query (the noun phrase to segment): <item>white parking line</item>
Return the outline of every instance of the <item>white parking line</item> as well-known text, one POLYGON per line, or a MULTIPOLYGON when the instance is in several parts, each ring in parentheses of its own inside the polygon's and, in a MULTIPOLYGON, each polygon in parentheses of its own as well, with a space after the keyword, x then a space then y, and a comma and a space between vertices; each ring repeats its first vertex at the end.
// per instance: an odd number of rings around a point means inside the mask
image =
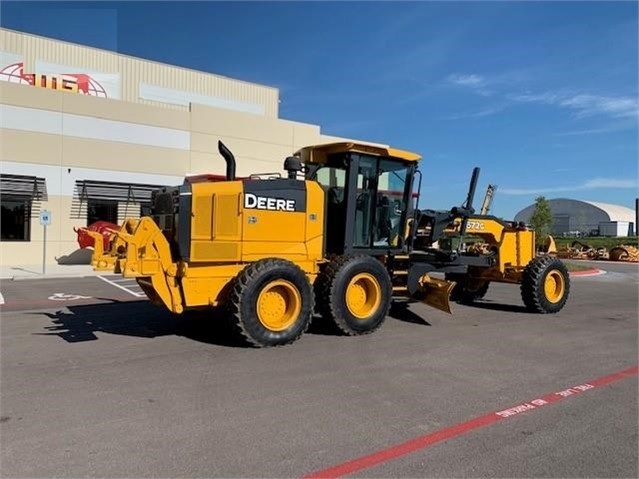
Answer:
POLYGON ((5 301, 3 296, 1 292, 0 294, 0 305, 5 304, 5 301))
POLYGON ((101 275, 98 275, 98 278, 124 291, 136 297, 143 297, 147 296, 143 292, 139 293, 134 292, 126 288, 119 284, 115 283, 115 282, 108 279, 101 275))

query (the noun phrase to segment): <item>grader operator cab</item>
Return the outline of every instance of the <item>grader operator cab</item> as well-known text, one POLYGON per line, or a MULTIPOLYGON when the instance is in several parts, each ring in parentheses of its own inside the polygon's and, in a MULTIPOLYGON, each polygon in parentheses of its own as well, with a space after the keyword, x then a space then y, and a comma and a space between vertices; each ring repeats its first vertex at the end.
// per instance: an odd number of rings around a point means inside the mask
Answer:
POLYGON ((474 299, 483 296, 489 282, 495 281, 521 284, 522 299, 529 310, 539 313, 555 313, 563 308, 569 294, 569 277, 565 267, 556 257, 536 256, 534 231, 487 216, 475 216, 472 202, 479 171, 475 168, 465 204, 447 211, 417 210, 420 188, 413 188, 422 174, 416 169, 421 156, 407 151, 354 143, 338 143, 305 147, 284 161, 287 177, 235 179, 235 156, 219 141, 218 150, 227 162, 225 181, 214 181, 206 176, 187 177, 181 186, 163 188, 153 193, 151 215, 127 220, 111 236, 110 247, 105 251, 98 233, 85 231, 96 238, 92 262, 95 269, 113 271, 136 280, 151 301, 175 313, 220 306, 225 308, 242 336, 256 347, 290 344, 306 332, 315 311, 349 335, 367 334, 381 327, 394 300, 420 301, 450 313, 450 295, 474 299), (442 247, 452 234, 461 240, 467 231, 484 238, 491 245, 486 252, 464 251, 462 247, 442 247))

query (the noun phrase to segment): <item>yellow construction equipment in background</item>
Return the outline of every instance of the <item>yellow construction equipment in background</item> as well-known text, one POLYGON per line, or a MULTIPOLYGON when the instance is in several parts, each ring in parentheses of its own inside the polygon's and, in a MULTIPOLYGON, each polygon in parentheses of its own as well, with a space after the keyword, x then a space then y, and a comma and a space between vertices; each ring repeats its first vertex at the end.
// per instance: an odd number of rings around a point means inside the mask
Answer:
POLYGON ((254 346, 276 346, 295 342, 307 329, 315 311, 348 335, 372 333, 383 324, 393 300, 418 300, 450 313, 450 294, 466 300, 482 297, 490 281, 521 284, 522 299, 531 312, 554 313, 563 308, 569 293, 569 278, 565 266, 556 257, 536 255, 534 231, 487 215, 474 215, 472 201, 479 171, 475 168, 465 205, 446 211, 418 210, 420 190, 419 155, 405 150, 347 142, 305 147, 283 162, 287 175, 236 179, 234 155, 220 141, 217 148, 226 161, 226 179, 220 182, 206 175, 187 177, 181 186, 163 188, 153 192, 151 214, 138 219, 127 219, 112 235, 108 251, 102 251, 102 236, 95 232, 94 269, 119 273, 128 278, 135 278, 151 301, 177 314, 190 310, 223 306, 240 334, 254 346), (468 234, 482 238, 489 246, 484 250, 464 249, 463 237, 468 234), (458 238, 458 247, 444 245, 458 238))
POLYGON ((639 262, 639 250, 635 246, 623 244, 611 247, 610 250, 602 246, 596 248, 575 239, 570 246, 567 245, 559 250, 555 250, 556 255, 561 258, 571 259, 592 260, 604 260, 628 262, 639 262))

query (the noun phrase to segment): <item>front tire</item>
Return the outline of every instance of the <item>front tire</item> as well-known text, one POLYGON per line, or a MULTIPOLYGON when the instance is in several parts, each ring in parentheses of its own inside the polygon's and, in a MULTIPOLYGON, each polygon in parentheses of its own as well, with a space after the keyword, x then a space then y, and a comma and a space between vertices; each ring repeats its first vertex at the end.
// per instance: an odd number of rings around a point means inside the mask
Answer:
POLYGON ((390 308, 392 296, 392 286, 390 277, 388 272, 381 262, 372 257, 366 256, 341 256, 330 262, 317 280, 318 298, 318 309, 323 318, 333 322, 342 332, 348 335, 359 335, 368 334, 376 330, 382 325, 386 318, 390 308))
POLYGON ((294 263, 279 259, 264 259, 248 265, 235 279, 230 296, 229 307, 231 316, 240 335, 249 343, 258 347, 271 347, 293 343, 308 329, 314 306, 314 297, 312 287, 305 273, 294 263))
POLYGON ((570 279, 568 271, 564 263, 556 257, 544 255, 534 258, 526 267, 523 273, 521 288, 522 300, 529 311, 542 314, 553 314, 559 312, 564 306, 568 298, 570 290, 570 279))

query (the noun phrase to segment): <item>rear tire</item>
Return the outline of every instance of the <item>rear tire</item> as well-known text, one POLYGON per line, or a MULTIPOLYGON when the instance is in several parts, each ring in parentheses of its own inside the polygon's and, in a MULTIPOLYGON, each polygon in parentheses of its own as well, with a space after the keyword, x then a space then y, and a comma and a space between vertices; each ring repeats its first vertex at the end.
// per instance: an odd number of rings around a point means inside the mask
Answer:
POLYGON ((570 277, 566 267, 562 261, 555 257, 547 255, 543 255, 534 258, 526 267, 523 273, 521 288, 522 300, 529 311, 542 314, 553 314, 559 312, 564 306, 568 298, 570 290, 570 277))
POLYGON ((389 274, 383 264, 375 258, 367 256, 341 256, 331 261, 318 278, 316 282, 316 287, 318 299, 318 310, 324 319, 331 321, 344 333, 348 335, 361 335, 371 333, 379 328, 385 320, 390 308, 392 296, 392 286, 389 274))
POLYGON ((229 312, 240 335, 249 343, 258 347, 271 347, 293 343, 308 329, 314 306, 314 297, 312 287, 305 273, 294 263, 279 259, 264 259, 248 265, 237 277, 232 287, 229 303, 229 312))

